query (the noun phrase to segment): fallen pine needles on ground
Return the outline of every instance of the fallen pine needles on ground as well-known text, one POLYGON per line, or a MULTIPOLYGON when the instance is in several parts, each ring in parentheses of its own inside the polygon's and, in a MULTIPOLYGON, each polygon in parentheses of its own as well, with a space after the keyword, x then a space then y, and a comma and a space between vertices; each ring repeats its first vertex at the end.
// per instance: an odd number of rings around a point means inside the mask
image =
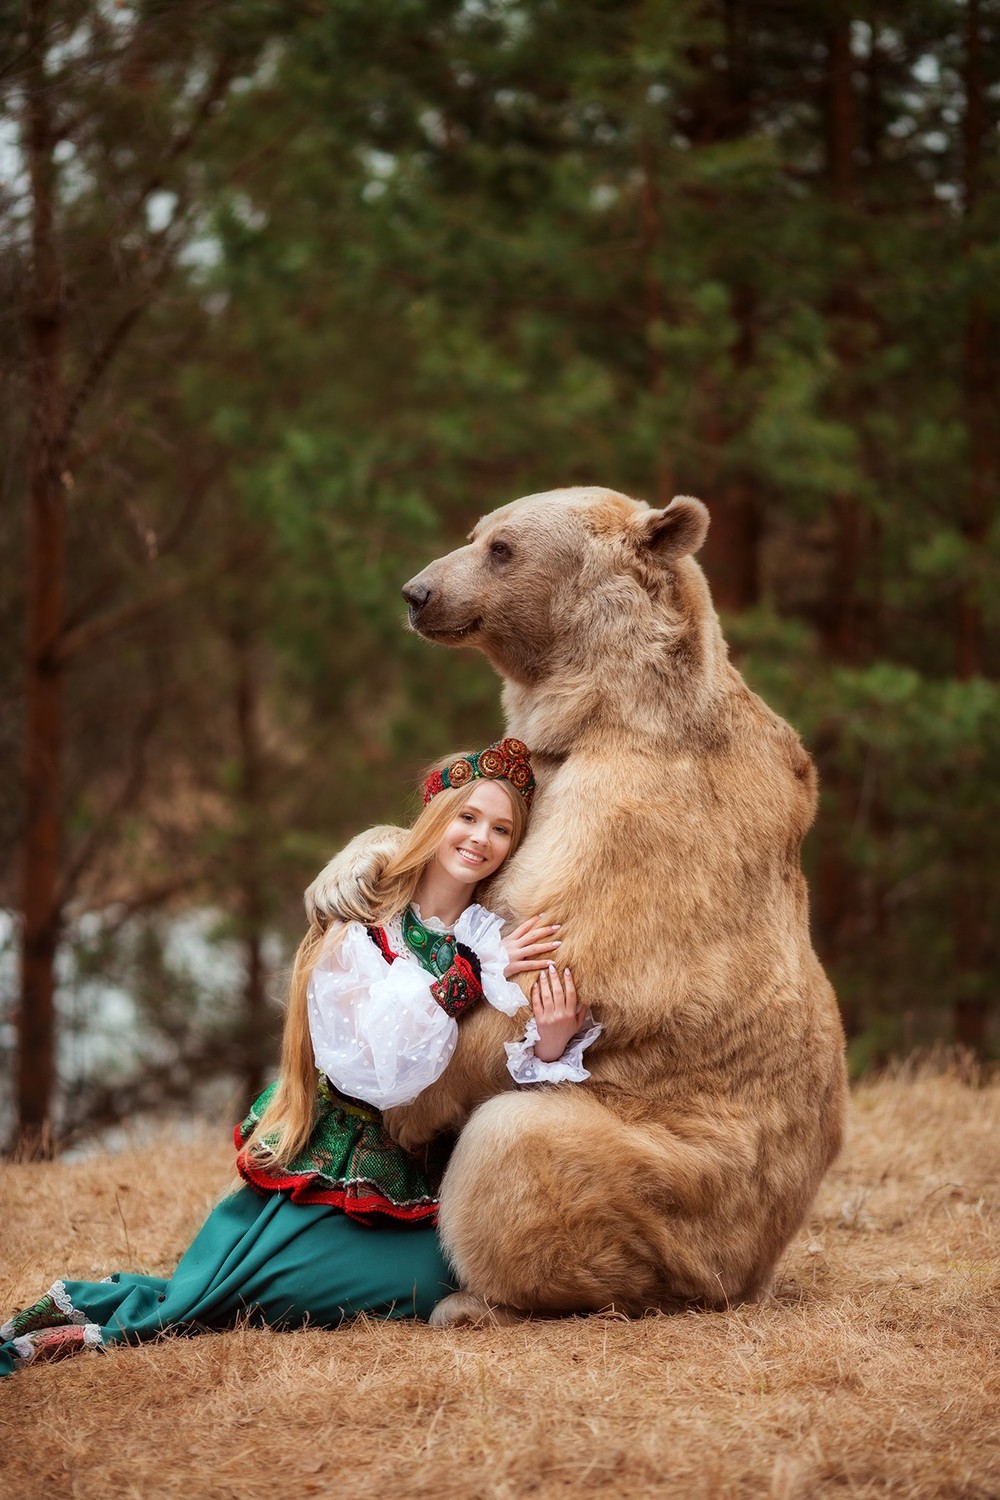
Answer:
MULTIPOLYGON (((954 1069, 900 1071, 855 1090, 850 1141, 784 1260, 768 1300, 721 1314, 660 1315, 633 1322, 607 1316, 448 1332, 361 1320, 338 1332, 273 1333, 248 1329, 114 1350, 28 1370, 0 1385, 0 1493, 15 1500, 45 1497, 258 1500, 314 1494, 378 1499, 612 1495, 707 1500, 898 1497, 902 1500, 994 1500, 1000 1493, 1000 1268, 997 1257, 1000 1084, 981 1085, 954 1069)), ((8 1165, 3 1172, 4 1257, 0 1296, 7 1309, 32 1300, 58 1275, 95 1280, 113 1268, 168 1274, 228 1176, 226 1133, 197 1143, 163 1135, 154 1149, 61 1164, 8 1165)))

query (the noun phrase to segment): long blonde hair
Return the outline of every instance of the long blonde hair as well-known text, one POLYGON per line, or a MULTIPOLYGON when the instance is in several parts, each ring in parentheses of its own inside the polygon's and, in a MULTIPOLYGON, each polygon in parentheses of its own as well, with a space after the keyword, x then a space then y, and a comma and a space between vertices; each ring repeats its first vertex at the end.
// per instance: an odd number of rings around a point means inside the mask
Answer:
MULTIPOLYGON (((308 1019, 308 992, 312 971, 326 942, 337 943, 346 921, 361 919, 366 926, 382 926, 404 911, 413 899, 422 878, 436 854, 447 827, 469 799, 481 779, 476 778, 459 787, 442 789, 422 810, 408 830, 398 850, 391 855, 372 887, 358 895, 350 912, 336 914, 333 924, 315 913, 295 955, 289 981, 278 1084, 264 1112, 244 1144, 239 1157, 251 1155, 262 1165, 280 1168, 288 1165, 306 1146, 316 1121, 317 1073, 308 1019)), ((505 779, 495 778, 509 794, 512 828, 508 858, 515 852, 526 830, 528 810, 523 795, 505 779)), ((448 765, 460 757, 456 754, 441 764, 448 765)))

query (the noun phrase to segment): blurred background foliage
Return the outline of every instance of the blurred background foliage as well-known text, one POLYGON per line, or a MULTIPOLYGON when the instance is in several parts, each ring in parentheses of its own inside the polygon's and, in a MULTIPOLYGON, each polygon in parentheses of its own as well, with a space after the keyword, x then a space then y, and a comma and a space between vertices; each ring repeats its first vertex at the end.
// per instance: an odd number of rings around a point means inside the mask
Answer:
POLYGON ((0 556, 0 808, 4 1075, 10 1083, 7 1131, 35 1148, 164 1104, 187 1106, 214 1079, 246 1097, 274 1064, 282 967, 300 932, 300 891, 333 850, 366 823, 404 817, 420 765, 453 746, 484 743, 500 730, 496 679, 477 656, 436 653, 401 629, 400 584, 499 502, 564 483, 603 483, 663 504, 677 491, 702 495, 714 517, 704 561, 736 658, 752 684, 800 730, 821 767, 823 805, 808 847, 816 941, 839 989, 856 1071, 938 1039, 996 1054, 1000 698, 996 689, 1000 326, 1000 0, 668 0, 54 0, 0 3, 2 377, 0 556))

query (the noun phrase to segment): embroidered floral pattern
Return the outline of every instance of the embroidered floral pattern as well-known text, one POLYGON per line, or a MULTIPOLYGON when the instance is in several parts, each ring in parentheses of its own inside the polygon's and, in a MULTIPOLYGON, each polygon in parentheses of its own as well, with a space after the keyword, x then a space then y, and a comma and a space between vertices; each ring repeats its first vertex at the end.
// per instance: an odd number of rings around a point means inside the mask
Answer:
POLYGON ((38 1361, 52 1362, 75 1354, 85 1349, 102 1347, 103 1341, 100 1328, 96 1324, 80 1323, 69 1326, 47 1328, 12 1340, 19 1369, 38 1361))
POLYGON ((359 1223, 373 1223, 386 1218, 407 1223, 436 1222, 437 1210, 437 1186, 443 1166, 430 1157, 418 1161, 401 1150, 386 1132, 379 1112, 361 1101, 348 1100, 336 1093, 325 1078, 319 1080, 317 1092, 317 1119, 309 1140, 302 1152, 287 1165, 274 1166, 263 1156, 249 1156, 241 1149, 267 1107, 276 1085, 271 1085, 255 1103, 246 1119, 235 1129, 238 1168, 245 1181, 261 1193, 287 1191, 295 1202, 331 1204, 359 1223))
POLYGON ((12 1341, 41 1329, 55 1328, 70 1325, 83 1325, 86 1321, 85 1315, 74 1309, 71 1300, 66 1292, 65 1285, 60 1279, 36 1303, 15 1313, 9 1320, 0 1327, 0 1342, 12 1341))
POLYGON ((452 787, 460 787, 475 777, 475 771, 471 762, 467 759, 462 758, 455 761, 447 768, 447 776, 448 784, 452 787))
POLYGON ((464 955, 457 954, 451 966, 431 987, 431 991, 437 1001, 452 1018, 457 1019, 483 998, 483 990, 471 963, 464 955))
POLYGON ((523 797, 530 808, 535 790, 535 782, 530 763, 530 753, 523 741, 510 737, 506 737, 481 751, 457 759, 448 766, 432 773, 424 783, 424 805, 444 789, 462 787, 475 778, 506 779, 523 797))

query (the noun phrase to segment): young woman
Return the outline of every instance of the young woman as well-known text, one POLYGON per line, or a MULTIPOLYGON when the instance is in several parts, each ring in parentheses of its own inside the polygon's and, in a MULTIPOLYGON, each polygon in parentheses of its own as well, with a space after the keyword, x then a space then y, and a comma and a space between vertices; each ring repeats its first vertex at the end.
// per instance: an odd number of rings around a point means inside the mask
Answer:
POLYGON ((501 943, 501 920, 474 902, 476 886, 499 868, 521 841, 534 791, 529 752, 510 737, 480 752, 459 756, 433 771, 424 784, 424 808, 373 890, 359 890, 355 910, 327 929, 315 922, 300 945, 292 973, 279 1080, 263 1093, 236 1132, 237 1164, 246 1184, 219 1202, 169 1280, 122 1272, 96 1284, 59 1280, 39 1302, 15 1315, 0 1330, 0 1376, 32 1362, 118 1342, 141 1342, 164 1332, 225 1328, 241 1317, 273 1327, 333 1326, 361 1310, 380 1317, 424 1317, 452 1287, 436 1236, 437 1188, 447 1152, 433 1149, 418 1161, 395 1145, 383 1127, 380 1110, 411 1101, 443 1072, 454 1050, 462 1015, 484 1000, 512 1016, 525 1002, 514 975, 542 970, 531 992, 532 1015, 524 1041, 508 1045, 508 1067, 518 1084, 586 1079, 581 1054, 598 1033, 577 1002, 571 974, 552 965, 559 929, 528 919, 501 943))

